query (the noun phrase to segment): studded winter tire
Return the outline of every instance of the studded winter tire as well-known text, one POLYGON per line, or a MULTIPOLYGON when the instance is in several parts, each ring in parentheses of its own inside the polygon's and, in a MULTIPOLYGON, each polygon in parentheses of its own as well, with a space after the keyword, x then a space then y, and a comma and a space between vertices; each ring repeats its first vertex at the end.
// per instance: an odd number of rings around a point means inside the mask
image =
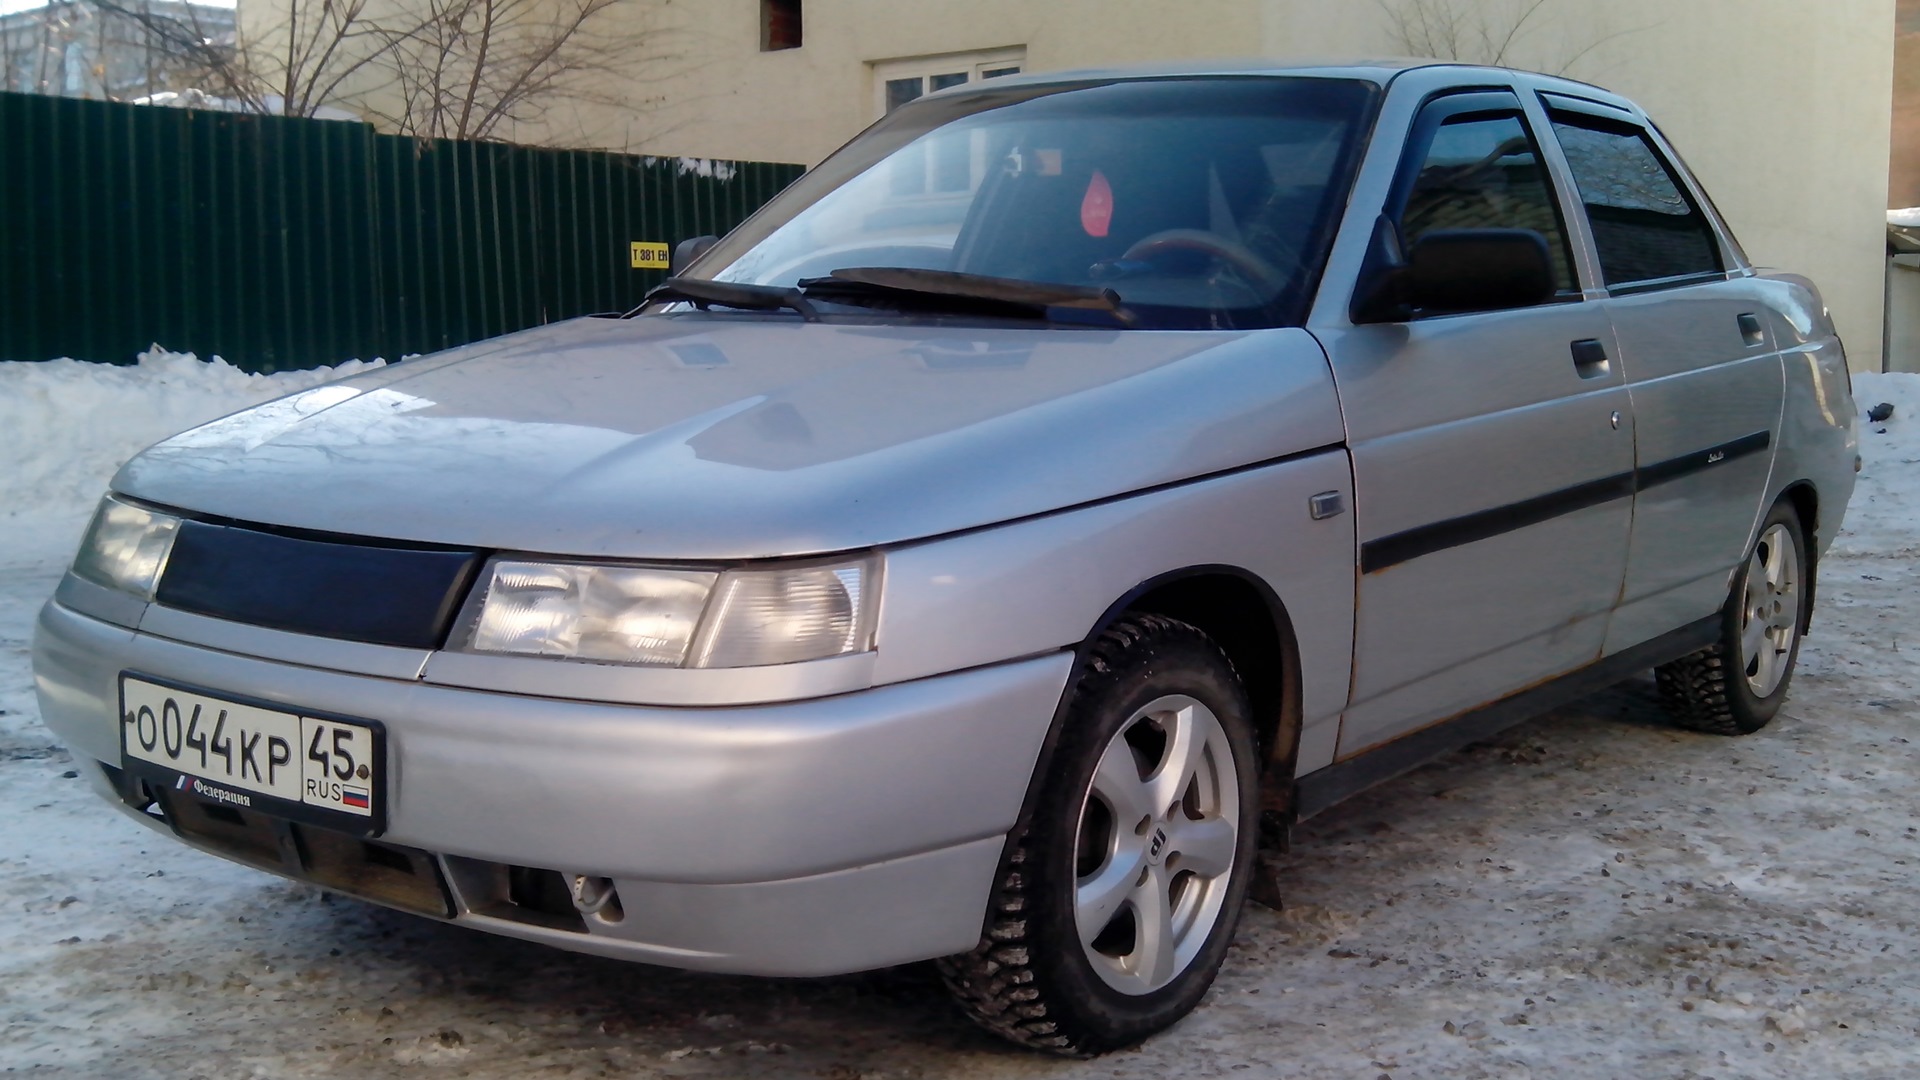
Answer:
POLYGON ((1723 614, 1718 642, 1656 669, 1657 684, 1674 722, 1681 727, 1714 734, 1735 735, 1756 732, 1773 719, 1786 697, 1807 616, 1810 564, 1804 530, 1794 506, 1782 499, 1763 520, 1755 546, 1734 579, 1723 614))
POLYGON ((1257 748, 1246 695, 1225 654, 1199 629, 1168 618, 1141 614, 1122 619, 1098 638, 1084 665, 1029 823, 1010 842, 984 935, 975 950, 940 961, 941 973, 962 1007, 985 1028, 1024 1045, 1072 1056, 1092 1055, 1130 1045, 1178 1021, 1198 1004, 1223 962, 1249 886, 1258 819, 1257 748))

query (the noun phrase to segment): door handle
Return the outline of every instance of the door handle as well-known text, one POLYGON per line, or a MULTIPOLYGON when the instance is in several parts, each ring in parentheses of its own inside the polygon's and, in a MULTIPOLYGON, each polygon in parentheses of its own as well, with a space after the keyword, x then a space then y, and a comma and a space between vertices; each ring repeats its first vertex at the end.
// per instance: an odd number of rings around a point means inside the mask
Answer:
POLYGON ((1760 322, 1754 313, 1742 313, 1737 316, 1737 323, 1744 342, 1747 347, 1756 347, 1764 344, 1764 337, 1760 322))
POLYGON ((1570 349, 1576 372, 1580 378, 1587 379, 1603 377, 1610 373, 1610 361, 1603 344, 1600 340, 1590 338, 1571 342, 1570 349))

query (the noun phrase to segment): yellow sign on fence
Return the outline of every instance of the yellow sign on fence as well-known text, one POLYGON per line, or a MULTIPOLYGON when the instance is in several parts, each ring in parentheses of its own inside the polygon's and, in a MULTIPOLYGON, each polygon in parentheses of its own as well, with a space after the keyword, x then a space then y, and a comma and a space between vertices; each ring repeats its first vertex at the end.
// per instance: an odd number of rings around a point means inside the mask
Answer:
POLYGON ((630 243, 631 267, 635 269, 670 269, 669 246, 663 243, 634 241, 630 243))

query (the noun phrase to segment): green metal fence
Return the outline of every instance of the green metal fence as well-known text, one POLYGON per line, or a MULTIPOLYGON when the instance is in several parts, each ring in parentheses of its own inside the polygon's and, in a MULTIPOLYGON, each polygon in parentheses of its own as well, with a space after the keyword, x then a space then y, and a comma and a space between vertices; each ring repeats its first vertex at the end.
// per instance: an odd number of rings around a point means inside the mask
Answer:
POLYGON ((691 235, 723 234, 800 174, 802 167, 784 164, 674 161, 595 151, 568 151, 382 135, 361 124, 256 116, 0 93, 0 360, 83 359, 126 364, 150 344, 222 357, 251 371, 271 371, 430 351, 574 315, 630 308, 665 272, 636 266, 635 243, 671 245, 691 235))

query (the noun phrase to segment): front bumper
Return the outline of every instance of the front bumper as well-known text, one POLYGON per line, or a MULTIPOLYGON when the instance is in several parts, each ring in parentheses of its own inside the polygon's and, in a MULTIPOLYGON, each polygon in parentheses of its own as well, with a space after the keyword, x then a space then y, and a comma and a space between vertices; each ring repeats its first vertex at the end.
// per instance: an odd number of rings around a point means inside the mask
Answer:
MULTIPOLYGON (((721 708, 669 708, 584 702, 464 689, 266 660, 127 630, 76 612, 54 600, 41 610, 33 664, 43 717, 74 751, 111 766, 119 763, 117 684, 124 669, 169 677, 208 691, 380 721, 388 731, 388 829, 380 840, 426 853, 446 871, 455 922, 572 949, 686 968, 770 975, 816 975, 868 969, 962 951, 976 943, 1006 833, 1013 827, 1072 662, 1066 652, 805 702, 721 708), (476 867, 495 864, 611 879, 625 918, 580 920, 579 930, 501 918, 469 886, 476 867)), ((92 769, 101 792, 118 799, 103 770, 92 769)))

